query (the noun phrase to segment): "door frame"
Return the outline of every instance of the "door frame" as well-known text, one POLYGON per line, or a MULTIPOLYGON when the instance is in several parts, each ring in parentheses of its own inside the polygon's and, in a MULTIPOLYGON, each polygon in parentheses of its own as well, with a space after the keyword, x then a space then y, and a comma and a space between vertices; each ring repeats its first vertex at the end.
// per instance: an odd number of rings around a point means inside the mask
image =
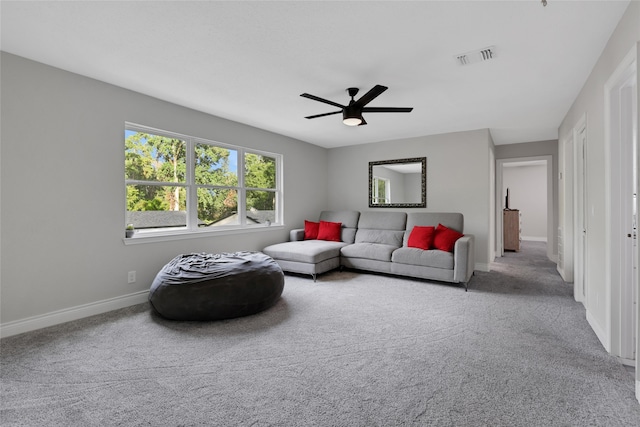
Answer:
MULTIPOLYGON (((635 365, 638 328, 637 324, 638 272, 638 255, 628 245, 628 235, 632 233, 629 223, 624 224, 625 212, 633 207, 625 199, 625 193, 629 196, 634 173, 636 177, 636 193, 638 188, 638 105, 637 94, 638 90, 637 47, 634 47, 621 62, 605 84, 605 186, 606 190, 605 229, 605 254, 606 300, 605 304, 608 338, 604 344, 610 354, 619 357, 623 363, 635 365), (623 123, 623 113, 630 111, 621 109, 622 89, 631 88, 631 114, 623 123), (631 153, 625 152, 630 147, 624 147, 621 142, 622 125, 631 125, 633 131, 631 153), (631 169, 629 164, 623 161, 636 154, 636 170, 631 169), (631 279, 632 287, 623 285, 631 279)), ((638 213, 638 196, 635 208, 638 213)))
POLYGON ((574 201, 574 169, 575 165, 574 146, 574 129, 571 129, 559 142, 559 218, 558 241, 558 263, 557 268, 561 276, 566 283, 574 283, 574 201))
POLYGON ((586 306, 588 284, 588 276, 586 268, 586 264, 588 259, 588 216, 587 212, 588 200, 588 182, 586 170, 588 155, 588 149, 587 117, 585 113, 578 121, 573 129, 573 201, 573 259, 574 299, 586 306), (585 137, 584 142, 580 138, 582 133, 585 137))
POLYGON ((496 250, 495 257, 502 257, 504 253, 503 228, 503 217, 502 212, 504 208, 504 202, 506 194, 503 191, 503 171, 505 163, 535 161, 546 160, 546 167, 547 183, 546 187, 547 209, 547 256, 551 261, 556 262, 553 252, 554 223, 553 210, 554 205, 553 200, 553 156, 549 155, 540 155, 542 156, 521 157, 496 160, 496 167, 495 194, 498 196, 495 198, 496 220, 496 250))

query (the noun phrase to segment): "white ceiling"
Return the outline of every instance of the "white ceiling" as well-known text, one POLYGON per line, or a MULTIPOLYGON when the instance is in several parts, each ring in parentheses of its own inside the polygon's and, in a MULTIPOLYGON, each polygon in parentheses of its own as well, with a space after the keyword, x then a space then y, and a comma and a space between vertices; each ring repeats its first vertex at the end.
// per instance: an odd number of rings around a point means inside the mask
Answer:
POLYGON ((1 1, 1 50, 199 110, 326 147, 333 147, 489 127, 496 144, 502 144, 557 139, 557 129, 580 90, 629 2, 625 1, 548 1, 546 8, 537 0, 505 1, 284 1, 200 1, 74 2, 1 1), (298 96, 305 92, 343 104, 348 103, 347 87, 360 87, 360 96, 377 83, 390 88, 368 106, 414 107, 413 113, 365 113, 368 126, 346 127, 339 114, 307 121, 304 116, 337 110, 333 107, 298 96), (455 55, 495 45, 495 59, 462 67, 455 61, 455 55))

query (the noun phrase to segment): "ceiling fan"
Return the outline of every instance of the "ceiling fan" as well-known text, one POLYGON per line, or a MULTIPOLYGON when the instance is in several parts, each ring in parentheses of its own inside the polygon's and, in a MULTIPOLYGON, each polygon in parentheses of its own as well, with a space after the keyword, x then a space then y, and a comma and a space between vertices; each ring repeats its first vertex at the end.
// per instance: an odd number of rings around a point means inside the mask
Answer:
POLYGON ((317 101, 332 105, 342 110, 310 116, 304 118, 311 119, 342 113, 343 115, 343 123, 348 126, 358 126, 367 124, 362 115, 363 113, 400 112, 406 113, 411 112, 413 108, 393 107, 366 107, 371 101, 388 89, 388 87, 380 85, 376 85, 359 99, 357 100, 354 99, 359 90, 358 88, 348 88, 347 91, 351 99, 348 105, 345 106, 332 101, 328 100, 306 93, 301 94, 300 96, 317 101))

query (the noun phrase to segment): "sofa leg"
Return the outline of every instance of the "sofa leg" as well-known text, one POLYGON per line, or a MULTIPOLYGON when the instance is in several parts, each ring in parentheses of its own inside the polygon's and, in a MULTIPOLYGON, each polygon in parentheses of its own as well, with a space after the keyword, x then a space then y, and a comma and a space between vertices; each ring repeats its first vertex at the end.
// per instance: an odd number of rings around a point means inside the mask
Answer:
POLYGON ((317 274, 312 274, 313 281, 316 282, 317 274))

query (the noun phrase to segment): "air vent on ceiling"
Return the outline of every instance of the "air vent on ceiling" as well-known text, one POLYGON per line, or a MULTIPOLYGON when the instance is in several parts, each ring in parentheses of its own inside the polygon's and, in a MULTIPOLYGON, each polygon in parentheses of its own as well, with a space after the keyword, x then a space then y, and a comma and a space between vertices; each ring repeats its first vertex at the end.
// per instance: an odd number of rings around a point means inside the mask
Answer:
POLYGON ((495 46, 491 46, 476 51, 468 52, 463 54, 455 55, 456 59, 460 65, 468 65, 474 63, 480 62, 487 61, 495 57, 495 46))

